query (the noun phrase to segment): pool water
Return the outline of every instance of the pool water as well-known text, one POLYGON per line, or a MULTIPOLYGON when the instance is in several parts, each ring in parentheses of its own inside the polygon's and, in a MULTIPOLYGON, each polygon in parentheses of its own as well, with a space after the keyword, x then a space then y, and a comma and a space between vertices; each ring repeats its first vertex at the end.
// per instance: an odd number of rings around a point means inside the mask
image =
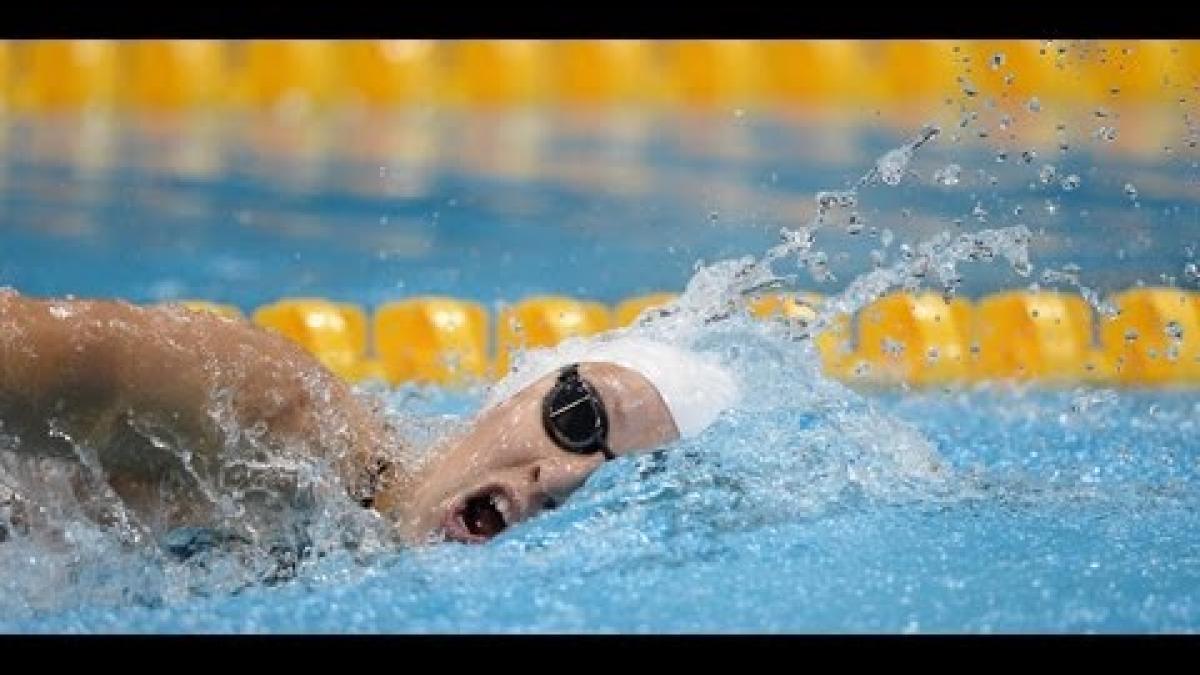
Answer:
MULTIPOLYGON (((4 619, 5 631, 426 632, 618 632, 1194 631, 1200 609, 1200 545, 1194 535, 1200 504, 1195 436, 1200 403, 1191 395, 1141 393, 1080 405, 1090 394, 988 391, 887 400, 880 407, 921 429, 954 470, 948 484, 902 489, 896 476, 883 475, 881 485, 847 475, 849 466, 870 466, 862 456, 849 457, 833 438, 820 443, 803 410, 737 415, 695 442, 652 456, 609 463, 560 510, 521 525, 485 547, 446 545, 380 555, 366 564, 335 555, 313 564, 292 583, 164 603, 134 598, 4 619)), ((154 583, 140 589, 153 596, 154 583)))
MULTIPOLYGON (((1028 134, 979 142, 975 128, 998 129, 995 119, 960 125, 956 107, 907 123, 717 111, 706 114, 573 116, 408 113, 390 118, 350 117, 304 123, 246 119, 173 122, 11 120, 0 175, 0 282, 34 295, 113 295, 141 301, 199 297, 251 308, 281 297, 313 295, 371 305, 421 293, 449 294, 497 305, 547 291, 613 302, 638 293, 683 289, 694 312, 644 328, 718 355, 750 386, 743 402, 697 439, 604 465, 564 506, 476 547, 448 544, 410 550, 338 544, 338 503, 321 501, 310 534, 321 554, 303 560, 290 581, 263 583, 257 565, 217 551, 179 562, 69 518, 66 548, 15 539, 0 545, 0 631, 292 632, 1195 631, 1200 623, 1200 483, 1200 397, 1192 390, 1035 389, 1000 384, 942 391, 855 391, 821 376, 812 345, 784 324, 752 321, 742 313, 705 323, 750 284, 770 278, 860 304, 870 300, 854 282, 873 272, 887 283, 873 293, 921 284, 971 297, 1007 287, 1086 288, 1104 294, 1144 282, 1198 288, 1187 272, 1200 242, 1195 134, 1173 110, 1163 132, 1171 149, 1131 155, 1089 135, 1094 122, 1044 110, 1016 115, 1028 134), (906 250, 946 234, 990 232, 999 254, 987 263, 948 251, 953 274, 915 276, 906 250), (888 174, 857 187, 854 206, 816 216, 818 191, 850 189, 927 123, 943 130, 888 174), (775 254, 781 230, 813 234, 813 249, 789 243, 775 254), (1073 136, 1072 146, 1030 130, 1061 121, 1073 136)), ((436 427, 469 418, 485 392, 407 387, 382 393, 395 414, 436 427)), ((1136 110, 1122 119, 1137 130, 1136 110)))

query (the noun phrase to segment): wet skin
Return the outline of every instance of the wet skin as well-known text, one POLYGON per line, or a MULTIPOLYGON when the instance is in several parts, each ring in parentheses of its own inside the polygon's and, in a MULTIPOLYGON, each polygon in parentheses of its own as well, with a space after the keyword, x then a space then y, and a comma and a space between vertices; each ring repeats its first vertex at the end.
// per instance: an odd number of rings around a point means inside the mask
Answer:
MULTIPOLYGON (((354 496, 371 485, 371 507, 394 523, 398 536, 413 544, 447 539, 477 543, 568 498, 604 460, 602 454, 571 454, 553 443, 541 425, 541 401, 556 377, 548 375, 496 406, 481 412, 463 435, 443 441, 422 465, 411 469, 396 464, 369 481, 380 459, 394 456, 397 442, 379 410, 291 341, 246 322, 175 307, 142 307, 123 302, 31 299, 0 290, 0 431, 17 441, 15 451, 78 460, 80 445, 91 449, 109 487, 134 510, 162 509, 162 502, 151 498, 166 473, 191 470, 208 479, 226 469, 233 458, 294 453, 328 461, 354 496), (179 465, 188 456, 191 467, 179 465)), ((661 446, 679 435, 659 392, 637 372, 609 363, 584 363, 578 372, 593 384, 606 407, 610 423, 608 446, 618 455, 661 446)), ((193 494, 191 499, 172 500, 171 513, 146 513, 147 518, 170 525, 194 523, 211 515, 211 506, 193 494)))
MULTIPOLYGON (((397 525, 408 539, 445 538, 467 542, 484 542, 507 527, 562 503, 605 459, 602 453, 582 454, 566 451, 550 439, 542 423, 542 400, 554 383, 557 372, 542 378, 496 406, 481 413, 466 434, 445 444, 428 464, 419 470, 401 494, 383 496, 392 508, 397 525)), ((656 447, 678 438, 678 432, 664 401, 652 384, 637 372, 611 363, 582 363, 578 373, 594 386, 605 406, 609 423, 608 446, 616 456, 656 447)))

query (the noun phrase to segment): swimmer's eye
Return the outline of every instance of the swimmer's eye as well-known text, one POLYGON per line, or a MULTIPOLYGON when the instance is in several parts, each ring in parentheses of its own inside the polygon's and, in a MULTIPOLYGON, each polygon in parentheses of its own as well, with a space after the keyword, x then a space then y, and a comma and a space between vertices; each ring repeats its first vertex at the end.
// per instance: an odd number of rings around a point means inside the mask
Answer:
POLYGON ((562 504, 551 497, 546 497, 543 503, 543 509, 548 510, 552 510, 557 508, 562 504))

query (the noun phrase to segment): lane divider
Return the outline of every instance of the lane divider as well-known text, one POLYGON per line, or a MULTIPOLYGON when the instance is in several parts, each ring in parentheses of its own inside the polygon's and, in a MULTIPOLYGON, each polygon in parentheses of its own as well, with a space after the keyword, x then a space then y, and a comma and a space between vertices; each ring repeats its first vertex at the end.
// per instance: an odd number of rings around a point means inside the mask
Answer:
POLYGON ((602 303, 574 299, 564 296, 537 296, 501 309, 497 321, 495 359, 493 374, 500 377, 508 371, 511 355, 515 350, 552 346, 567 338, 597 334, 613 327, 612 312, 602 303))
MULTIPOLYGON (((845 315, 839 315, 833 318, 832 324, 813 334, 814 343, 820 355, 824 371, 831 376, 846 379, 850 377, 855 367, 850 317, 845 315)), ((813 293, 779 294, 765 294, 749 303, 750 314, 757 318, 767 320, 779 319, 801 323, 806 333, 815 329, 814 321, 817 317, 817 308, 822 300, 820 295, 813 293)))
POLYGON ((376 310, 374 320, 374 349, 382 364, 385 377, 389 382, 398 383, 410 381, 453 385, 487 377, 489 364, 488 353, 489 318, 483 306, 477 303, 442 297, 420 297, 385 304, 376 310))
POLYGON ((333 372, 347 379, 355 381, 380 374, 382 370, 376 361, 366 358, 367 336, 366 314, 362 308, 350 303, 337 303, 317 298, 284 299, 259 308, 252 313, 251 320, 262 327, 279 332, 307 349, 333 372))
POLYGON ((1186 40, 1105 40, 1079 41, 1001 40, 549 40, 28 40, 1 42, 0 82, 9 81, 14 104, 37 112, 119 105, 149 110, 228 106, 272 109, 344 103, 386 106, 435 103, 486 106, 554 103, 623 104, 671 103, 706 106, 811 103, 868 104, 939 100, 949 97, 989 97, 1008 110, 1024 105, 1029 97, 1092 104, 1120 101, 1172 103, 1195 86, 1200 75, 1200 43, 1186 40))
POLYGON ((1081 297, 1062 293, 1014 291, 994 294, 978 303, 974 316, 975 343, 972 347, 976 380, 1006 379, 1050 381, 1105 381, 1112 375, 1108 359, 1094 345, 1094 325, 1091 309, 1081 297))
MULTIPOLYGON (((880 298, 852 316, 839 316, 812 337, 826 375, 857 385, 933 387, 992 381, 1028 382, 1043 386, 1095 385, 1145 387, 1200 387, 1200 292, 1154 287, 1127 290, 1112 297, 1116 314, 1100 318, 1081 297, 1065 292, 1000 291, 973 302, 959 297, 948 301, 937 293, 894 293, 880 298)), ((557 295, 535 296, 490 312, 478 302, 447 297, 423 296, 384 303, 370 316, 361 306, 315 298, 289 298, 255 309, 248 320, 282 334, 306 348, 334 372, 352 381, 379 377, 395 385, 410 382, 457 386, 504 376, 517 350, 552 346, 565 339, 628 326, 676 299, 676 293, 660 292, 630 298, 610 308, 602 303, 557 295)), ((761 320, 796 322, 799 329, 811 329, 823 298, 815 293, 775 294, 759 296, 748 304, 748 314, 761 320)), ((191 309, 247 320, 238 307, 198 300, 180 302, 191 309)))
POLYGON ((1200 295, 1169 288, 1140 288, 1126 291, 1113 297, 1120 314, 1101 321, 1101 331, 1105 354, 1109 359, 1115 372, 1115 380, 1123 384, 1149 384, 1154 385, 1200 383, 1200 295))
POLYGON ((869 382, 905 382, 919 386, 965 382, 970 379, 971 305, 959 297, 947 302, 941 295, 933 293, 911 294, 900 293, 882 297, 858 313, 858 349, 854 356, 858 376, 869 382))

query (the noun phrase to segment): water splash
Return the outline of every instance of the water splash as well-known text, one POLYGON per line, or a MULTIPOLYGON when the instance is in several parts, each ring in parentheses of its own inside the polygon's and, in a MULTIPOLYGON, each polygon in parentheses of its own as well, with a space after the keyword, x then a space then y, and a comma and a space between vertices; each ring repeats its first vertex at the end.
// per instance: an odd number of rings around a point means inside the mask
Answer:
MULTIPOLYGON (((1032 234, 1024 225, 961 233, 948 232, 902 247, 899 259, 853 279, 843 291, 815 304, 815 318, 807 322, 761 322, 749 317, 748 305, 764 293, 802 291, 797 269, 816 279, 828 274, 828 256, 819 243, 842 214, 857 213, 866 187, 894 188, 903 182, 916 153, 939 134, 932 126, 880 157, 850 188, 817 193, 815 215, 808 223, 781 229, 778 243, 762 254, 699 265, 678 300, 647 313, 627 331, 669 341, 714 356, 752 386, 739 406, 702 436, 658 453, 604 467, 567 508, 516 528, 488 553, 518 545, 523 554, 548 549, 555 555, 574 555, 590 546, 598 562, 636 550, 658 559, 681 560, 707 555, 720 539, 708 535, 843 512, 862 502, 901 503, 962 499, 973 485, 949 469, 936 444, 911 425, 823 374, 812 335, 893 290, 935 286, 952 295, 960 281, 964 264, 1004 261, 1022 276, 1032 273, 1027 250, 1032 234), (565 549, 550 543, 572 539, 565 549)), ((289 578, 308 585, 332 575, 370 574, 355 563, 395 551, 380 522, 350 502, 327 464, 304 461, 261 447, 230 462, 230 471, 263 482, 273 475, 300 487, 296 500, 283 500, 268 481, 259 492, 228 486, 195 467, 186 450, 177 457, 200 497, 215 509, 216 528, 178 529, 158 537, 164 546, 142 546, 87 517, 69 487, 79 468, 0 467, 0 477, 11 477, 18 486, 40 481, 44 491, 25 495, 58 530, 56 543, 41 535, 18 535, 0 547, 0 569, 62 570, 35 581, 22 574, 0 601, 7 617, 34 616, 74 605, 159 607, 204 596, 236 595, 289 578)), ((430 392, 408 388, 388 395, 386 409, 417 448, 462 427, 464 413, 477 399, 448 415, 413 414, 422 407, 437 407, 430 392)), ((237 427, 227 391, 216 391, 211 410, 233 445, 255 447, 256 430, 237 427)), ((519 353, 513 365, 519 372, 554 352, 519 353)), ((515 377, 479 394, 502 394, 515 377)), ((336 435, 340 429, 332 417, 320 433, 336 435)), ((889 248, 895 235, 884 226, 880 243, 889 248)), ((566 340, 556 350, 578 349, 582 340, 566 340)), ((145 427, 138 432, 152 441, 162 430, 145 427)), ((162 438, 162 449, 176 445, 162 438)))

